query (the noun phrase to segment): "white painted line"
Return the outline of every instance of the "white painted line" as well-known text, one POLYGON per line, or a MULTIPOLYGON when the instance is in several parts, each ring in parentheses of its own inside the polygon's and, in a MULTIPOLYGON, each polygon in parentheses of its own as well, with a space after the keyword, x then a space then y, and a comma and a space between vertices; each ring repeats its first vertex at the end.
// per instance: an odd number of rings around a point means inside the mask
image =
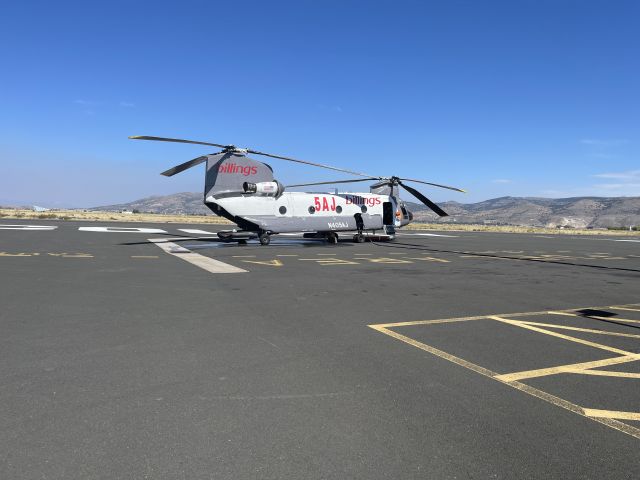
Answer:
POLYGON ((428 233, 397 233, 397 235, 404 236, 426 236, 443 237, 452 238, 456 238, 459 236, 453 235, 438 234, 428 233))
POLYGON ((180 231, 191 234, 211 235, 217 235, 216 233, 198 229, 177 229, 180 231))
POLYGON ((211 273, 245 273, 249 271, 225 263, 193 252, 175 243, 161 239, 149 239, 149 241, 154 243, 160 248, 167 253, 182 259, 190 263, 211 273))
POLYGON ((167 233, 166 231, 161 229, 147 228, 140 228, 118 227, 103 227, 79 227, 79 231, 85 231, 107 233, 139 233, 156 234, 160 234, 167 233))
POLYGON ((640 240, 628 240, 624 239, 626 240, 616 240, 614 241, 621 242, 631 242, 640 243, 640 240))
POLYGON ((57 226, 33 225, 0 225, 0 230, 18 230, 39 231, 43 231, 54 230, 58 228, 57 226))

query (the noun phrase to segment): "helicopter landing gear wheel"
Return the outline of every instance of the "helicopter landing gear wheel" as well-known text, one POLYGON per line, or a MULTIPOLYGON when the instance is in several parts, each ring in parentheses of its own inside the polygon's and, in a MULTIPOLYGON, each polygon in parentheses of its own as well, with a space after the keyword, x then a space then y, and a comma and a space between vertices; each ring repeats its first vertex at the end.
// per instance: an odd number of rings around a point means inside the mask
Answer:
POLYGON ((263 245, 264 246, 269 245, 270 241, 270 235, 266 232, 259 234, 259 240, 262 246, 263 245))
POLYGON ((366 239, 362 233, 357 233, 358 234, 354 235, 353 240, 355 243, 364 243, 366 239))
POLYGON ((337 244, 338 242, 338 234, 337 234, 334 232, 329 232, 327 235, 327 239, 328 243, 333 244, 337 244))

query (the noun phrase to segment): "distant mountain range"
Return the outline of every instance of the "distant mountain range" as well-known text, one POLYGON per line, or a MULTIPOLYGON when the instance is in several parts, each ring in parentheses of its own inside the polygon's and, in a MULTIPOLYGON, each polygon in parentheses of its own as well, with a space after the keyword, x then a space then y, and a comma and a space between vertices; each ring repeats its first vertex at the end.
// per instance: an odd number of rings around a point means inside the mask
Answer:
MULTIPOLYGON (((415 221, 453 223, 540 226, 552 227, 565 226, 577 228, 622 227, 633 225, 640 225, 640 197, 580 197, 556 199, 520 197, 503 197, 476 203, 464 204, 452 201, 438 204, 451 216, 439 219, 436 215, 421 204, 409 202, 409 209, 414 213, 415 221)), ((149 197, 123 204, 98 207, 91 209, 104 211, 135 210, 143 212, 174 214, 208 214, 212 213, 202 204, 202 194, 185 192, 171 195, 149 197)))

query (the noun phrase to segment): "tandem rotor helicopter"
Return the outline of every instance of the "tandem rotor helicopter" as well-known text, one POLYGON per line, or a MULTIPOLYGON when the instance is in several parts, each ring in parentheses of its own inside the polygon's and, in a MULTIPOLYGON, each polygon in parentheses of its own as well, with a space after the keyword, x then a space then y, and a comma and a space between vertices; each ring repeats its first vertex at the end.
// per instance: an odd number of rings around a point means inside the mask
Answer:
POLYGON ((407 178, 375 176, 340 168, 229 145, 180 139, 149 136, 131 136, 130 139, 160 141, 202 145, 220 148, 220 152, 201 156, 171 168, 160 174, 169 177, 205 162, 206 168, 204 203, 212 212, 237 224, 240 230, 218 232, 220 240, 244 243, 250 239, 258 238, 262 245, 268 245, 272 234, 302 232, 305 238, 325 239, 330 243, 337 244, 339 232, 347 232, 358 243, 365 242, 367 233, 391 240, 395 237, 395 228, 409 224, 413 219, 413 215, 399 197, 399 187, 403 188, 441 217, 449 215, 421 193, 403 182, 413 182, 461 192, 466 192, 459 188, 407 178), (274 179, 272 166, 250 158, 247 154, 258 155, 328 169, 352 175, 358 178, 290 185, 286 188, 374 181, 369 193, 326 193, 285 192, 285 186, 274 179))

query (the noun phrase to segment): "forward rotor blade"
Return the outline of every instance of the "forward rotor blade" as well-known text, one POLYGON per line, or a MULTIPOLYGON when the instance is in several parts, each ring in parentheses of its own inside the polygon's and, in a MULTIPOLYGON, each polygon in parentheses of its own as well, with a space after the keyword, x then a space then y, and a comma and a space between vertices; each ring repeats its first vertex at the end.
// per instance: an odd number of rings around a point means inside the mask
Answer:
MULTIPOLYGON (((371 175, 361 173, 317 163, 296 159, 288 157, 271 154, 250 149, 246 149, 247 153, 266 156, 272 158, 280 159, 293 162, 309 165, 341 172, 363 177, 371 177, 371 175)), ((235 148, 233 145, 225 145, 213 143, 171 138, 148 136, 131 136, 128 138, 138 140, 148 140, 181 143, 214 146, 220 148, 235 148)))
POLYGON ((142 140, 146 140, 159 141, 181 143, 194 144, 212 146, 220 148, 225 148, 228 146, 219 144, 189 140, 179 139, 161 137, 147 136, 129 136, 128 139, 142 140))
POLYGON ((445 212, 438 206, 418 191, 411 187, 405 185, 399 182, 399 185, 409 192, 417 198, 428 207, 441 217, 449 216, 446 212, 445 212))
POLYGON ((362 182, 374 180, 378 180, 378 178, 370 177, 372 178, 367 178, 347 180, 328 181, 322 182, 318 182, 302 184, 288 185, 285 188, 296 187, 310 186, 321 185, 338 184, 349 183, 362 182))
POLYGON ((462 189, 454 187, 439 184, 427 182, 419 180, 413 179, 404 178, 400 178, 400 180, 415 182, 437 187, 447 189, 464 193, 466 193, 466 191, 462 189))
MULTIPOLYGON (((346 173, 357 176, 371 178, 371 175, 366 174, 344 169, 339 168, 317 163, 287 157, 265 153, 249 149, 246 151, 251 154, 255 154, 288 161, 304 164, 346 173)), ((373 177, 376 179, 381 177, 373 177)))
POLYGON ((173 167, 161 173, 161 175, 169 177, 179 173, 190 168, 200 164, 207 160, 207 156, 202 156, 173 167))

